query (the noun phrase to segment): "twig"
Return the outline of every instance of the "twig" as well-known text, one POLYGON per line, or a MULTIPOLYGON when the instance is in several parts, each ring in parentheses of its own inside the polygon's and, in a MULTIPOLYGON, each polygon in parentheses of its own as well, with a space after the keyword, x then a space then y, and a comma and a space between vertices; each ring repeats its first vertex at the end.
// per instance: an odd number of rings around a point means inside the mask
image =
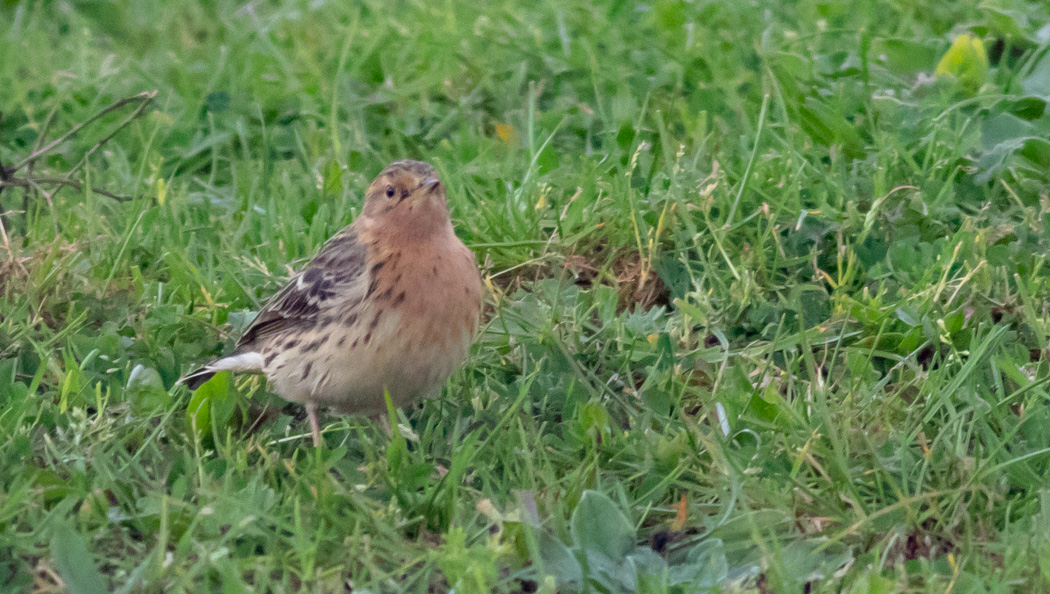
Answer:
MULTIPOLYGON (((24 181, 28 182, 28 185, 35 189, 43 195, 53 215, 54 215, 53 192, 49 192, 37 184, 33 178, 28 178, 24 181)), ((28 186, 25 191, 28 195, 28 186)), ((27 210, 22 211, 27 213, 27 210)))
MULTIPOLYGON (((76 125, 64 134, 33 153, 16 164, 12 169, 16 171, 51 151, 64 142, 77 134, 80 130, 108 114, 121 108, 126 105, 137 102, 147 103, 155 97, 158 91, 144 92, 129 98, 122 99, 109 106, 87 120, 76 125)), ((136 114, 140 114, 142 110, 136 110, 136 114)))
MULTIPOLYGON (((0 180, 0 190, 7 186, 28 188, 31 187, 41 191, 40 184, 54 184, 62 186, 67 186, 79 191, 83 187, 80 182, 73 180, 62 178, 38 178, 12 178, 4 180, 0 180)), ((96 187, 91 187, 91 191, 97 194, 109 197, 116 200, 123 201, 129 201, 134 199, 133 197, 121 196, 96 187)))
MULTIPOLYGON (((64 134, 47 144, 43 143, 54 121, 57 107, 50 112, 43 126, 32 153, 13 166, 5 167, 0 162, 0 192, 8 186, 25 188, 25 198, 28 199, 30 190, 35 190, 44 195, 53 211, 52 196, 66 186, 79 191, 85 186, 71 177, 86 164, 89 158, 144 112, 147 106, 158 95, 155 90, 119 100, 100 111, 88 119, 77 124, 64 134), (85 128, 108 114, 134 103, 138 103, 135 109, 110 133, 94 144, 72 168, 60 177, 37 177, 32 175, 36 162, 85 128), (53 185, 59 187, 51 192, 46 191, 41 185, 53 185), (18 178, 14 174, 25 167, 25 174, 18 178)), ((120 201, 129 201, 135 198, 119 195, 100 188, 91 187, 92 192, 120 201)), ((0 216, 4 213, 0 207, 0 216)), ((23 210, 28 211, 27 204, 23 210)))
POLYGON ((158 91, 155 90, 148 93, 144 93, 139 96, 144 98, 135 110, 122 121, 113 132, 96 143, 92 148, 87 151, 79 162, 64 176, 68 178, 85 164, 88 158, 115 136, 132 121, 140 116, 150 102, 156 95, 158 91))

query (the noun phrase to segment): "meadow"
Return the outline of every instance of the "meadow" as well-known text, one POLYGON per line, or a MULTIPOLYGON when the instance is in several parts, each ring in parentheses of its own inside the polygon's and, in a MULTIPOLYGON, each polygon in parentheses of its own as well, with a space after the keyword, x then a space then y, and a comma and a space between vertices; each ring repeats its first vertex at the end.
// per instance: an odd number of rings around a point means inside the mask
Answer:
POLYGON ((0 590, 42 592, 851 592, 1050 592, 1050 273, 1050 6, 1037 0, 689 1, 261 1, 4 0, 0 7, 0 590), (221 376, 193 395, 174 383, 183 372, 229 349, 260 306, 321 244, 358 214, 365 186, 389 161, 427 159, 443 174, 458 235, 479 255, 488 304, 477 344, 439 396, 390 416, 389 429, 364 418, 325 416, 324 448, 312 449, 302 409, 269 394, 260 378, 221 376))

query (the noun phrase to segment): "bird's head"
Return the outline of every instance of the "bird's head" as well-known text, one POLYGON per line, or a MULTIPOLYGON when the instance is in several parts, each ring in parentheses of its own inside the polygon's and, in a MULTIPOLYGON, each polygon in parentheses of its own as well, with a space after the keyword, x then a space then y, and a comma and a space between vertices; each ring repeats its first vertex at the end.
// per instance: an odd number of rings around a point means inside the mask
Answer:
POLYGON ((411 233, 425 233, 429 230, 443 229, 450 224, 445 189, 439 178, 436 170, 428 163, 410 160, 402 160, 391 163, 376 177, 367 190, 362 214, 384 224, 393 224, 404 227, 411 233))

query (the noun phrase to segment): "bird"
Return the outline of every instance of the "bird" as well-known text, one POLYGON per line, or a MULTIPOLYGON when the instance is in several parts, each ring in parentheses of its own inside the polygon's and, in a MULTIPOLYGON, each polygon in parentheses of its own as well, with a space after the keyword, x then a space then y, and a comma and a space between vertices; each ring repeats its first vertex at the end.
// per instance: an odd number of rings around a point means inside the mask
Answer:
POLYGON ((386 410, 386 393, 396 407, 404 407, 435 391, 463 363, 478 331, 483 305, 482 283, 475 255, 455 234, 448 208, 446 191, 434 167, 422 161, 398 160, 385 167, 368 186, 360 215, 326 242, 315 255, 282 289, 273 295, 242 334, 231 354, 215 359, 178 380, 193 391, 218 372, 226 370, 264 375, 271 390, 286 400, 304 404, 315 448, 321 445, 318 411, 322 407, 346 414, 377 415, 386 410))

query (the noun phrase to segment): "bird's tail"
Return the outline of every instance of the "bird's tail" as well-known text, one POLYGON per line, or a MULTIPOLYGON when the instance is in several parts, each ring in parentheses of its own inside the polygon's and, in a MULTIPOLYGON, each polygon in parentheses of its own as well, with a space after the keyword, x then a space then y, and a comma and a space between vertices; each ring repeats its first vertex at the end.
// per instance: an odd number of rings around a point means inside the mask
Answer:
POLYGON ((193 371, 185 375, 178 380, 177 384, 182 384, 186 385, 188 389, 192 391, 197 389, 201 385, 215 375, 218 371, 210 367, 210 363, 208 366, 204 366, 193 371))
POLYGON ((261 373, 263 369, 263 356, 256 352, 245 352, 235 354, 215 360, 183 376, 177 383, 186 385, 190 391, 195 390, 202 384, 221 371, 228 370, 239 372, 261 373))

